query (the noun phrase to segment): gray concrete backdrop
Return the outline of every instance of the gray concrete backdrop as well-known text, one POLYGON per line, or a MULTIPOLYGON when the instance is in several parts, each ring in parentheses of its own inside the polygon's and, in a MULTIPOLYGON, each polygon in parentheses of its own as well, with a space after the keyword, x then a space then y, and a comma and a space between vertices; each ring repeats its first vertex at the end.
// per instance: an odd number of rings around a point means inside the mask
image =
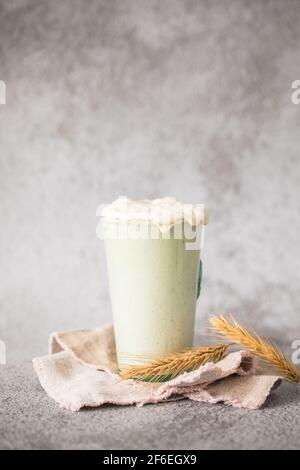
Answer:
POLYGON ((299 257, 300 207, 299 189, 300 181, 300 107, 291 103, 291 82, 300 78, 300 5, 298 0, 253 1, 147 0, 0 0, 0 79, 7 83, 7 105, 0 105, 0 251, 0 338, 7 343, 7 364, 46 352, 48 335, 53 330, 98 326, 110 320, 110 308, 103 246, 95 234, 97 205, 123 195, 138 198, 172 195, 187 201, 206 202, 212 220, 206 230, 203 289, 198 312, 199 332, 209 313, 230 311, 263 333, 289 341, 300 337, 299 257))

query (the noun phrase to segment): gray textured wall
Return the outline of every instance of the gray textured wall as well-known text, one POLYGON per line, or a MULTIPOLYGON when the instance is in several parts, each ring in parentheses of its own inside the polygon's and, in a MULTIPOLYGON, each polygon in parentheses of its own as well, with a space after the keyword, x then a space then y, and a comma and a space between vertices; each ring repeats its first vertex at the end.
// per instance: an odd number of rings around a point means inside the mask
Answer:
POLYGON ((0 106, 0 249, 0 339, 7 341, 7 362, 45 352, 49 331, 99 325, 109 320, 110 312, 103 246, 95 234, 95 210, 99 203, 108 202, 121 194, 139 198, 172 195, 187 201, 206 202, 212 218, 206 232, 204 260, 205 280, 198 315, 200 327, 209 313, 231 311, 264 333, 290 339, 300 336, 299 258, 300 206, 299 190, 300 180, 300 107, 291 103, 291 81, 300 78, 300 6, 297 0, 256 1, 146 0, 0 0, 0 78, 7 83, 7 104, 0 106))

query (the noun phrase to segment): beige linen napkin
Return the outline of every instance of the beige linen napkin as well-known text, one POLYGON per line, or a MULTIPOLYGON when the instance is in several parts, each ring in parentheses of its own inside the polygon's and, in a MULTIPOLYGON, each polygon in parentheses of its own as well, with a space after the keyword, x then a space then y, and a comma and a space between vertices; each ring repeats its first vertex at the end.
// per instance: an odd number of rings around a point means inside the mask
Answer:
POLYGON ((269 375, 255 375, 255 362, 253 357, 248 351, 240 351, 231 353, 217 363, 207 363, 194 371, 183 374, 174 379, 164 383, 155 383, 139 382, 132 380, 122 380, 116 372, 117 367, 113 329, 110 325, 100 329, 75 331, 55 333, 50 337, 49 346, 49 355, 33 359, 33 366, 41 384, 49 396, 55 400, 62 407, 73 411, 77 411, 84 407, 98 407, 104 404, 125 405, 136 405, 141 406, 148 403, 156 403, 171 399, 188 398, 195 401, 215 403, 222 402, 237 407, 255 409, 263 405, 271 390, 281 383, 280 377, 269 375))

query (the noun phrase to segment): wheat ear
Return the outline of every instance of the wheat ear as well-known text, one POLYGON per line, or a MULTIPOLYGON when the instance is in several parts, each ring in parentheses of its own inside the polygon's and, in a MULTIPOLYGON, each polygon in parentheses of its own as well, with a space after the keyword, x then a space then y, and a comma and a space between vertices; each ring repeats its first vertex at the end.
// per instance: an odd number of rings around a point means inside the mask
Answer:
POLYGON ((246 348, 255 355, 262 359, 264 363, 272 367, 284 378, 289 382, 298 383, 300 380, 300 372, 284 355, 277 346, 270 341, 260 337, 255 333, 251 333, 236 322, 232 316, 231 316, 229 320, 221 316, 210 316, 209 321, 213 329, 218 335, 246 348))
POLYGON ((227 349, 231 345, 227 344, 219 344, 214 346, 196 347, 182 352, 170 354, 156 359, 147 364, 135 365, 127 368, 120 372, 120 376, 125 379, 131 379, 152 381, 156 381, 160 382, 172 379, 184 372, 194 370, 200 366, 208 362, 216 362, 223 358, 227 349))

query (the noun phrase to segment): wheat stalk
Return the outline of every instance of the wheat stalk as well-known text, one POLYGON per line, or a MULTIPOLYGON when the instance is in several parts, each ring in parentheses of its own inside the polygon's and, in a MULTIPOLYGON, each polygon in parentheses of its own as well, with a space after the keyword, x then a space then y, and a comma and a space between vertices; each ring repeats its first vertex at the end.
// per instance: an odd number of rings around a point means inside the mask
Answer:
POLYGON ((218 334, 218 336, 225 338, 235 343, 244 347, 263 360, 264 363, 276 369, 279 374, 289 382, 298 383, 300 380, 300 372, 284 355, 277 346, 270 341, 260 337, 255 333, 251 333, 236 322, 231 315, 230 321, 222 316, 211 316, 209 320, 214 332, 218 334))
POLYGON ((186 351, 166 355, 166 356, 155 359, 147 364, 130 366, 119 373, 123 379, 130 379, 154 381, 162 382, 163 381, 172 379, 184 372, 194 370, 200 366, 208 362, 217 362, 223 358, 229 345, 230 344, 216 344, 218 345, 192 348, 186 351))

